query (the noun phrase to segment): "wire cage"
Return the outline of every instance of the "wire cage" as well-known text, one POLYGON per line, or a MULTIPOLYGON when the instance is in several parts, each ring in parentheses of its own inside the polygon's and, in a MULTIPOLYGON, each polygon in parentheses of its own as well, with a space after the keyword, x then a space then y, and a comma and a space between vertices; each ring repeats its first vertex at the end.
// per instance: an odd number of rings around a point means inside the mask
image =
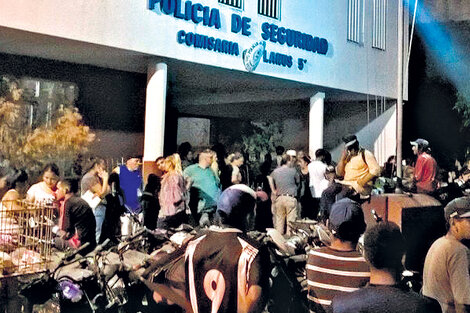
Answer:
POLYGON ((29 274, 44 271, 47 267, 51 260, 53 241, 53 236, 52 229, 54 225, 54 205, 45 203, 31 203, 24 200, 17 200, 13 201, 4 201, 0 202, 0 277, 29 274))

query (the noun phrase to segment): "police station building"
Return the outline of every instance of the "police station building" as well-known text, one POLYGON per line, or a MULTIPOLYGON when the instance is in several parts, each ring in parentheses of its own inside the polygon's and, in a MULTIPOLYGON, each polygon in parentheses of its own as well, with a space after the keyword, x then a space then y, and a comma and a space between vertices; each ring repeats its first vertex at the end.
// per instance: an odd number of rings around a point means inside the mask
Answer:
POLYGON ((344 134, 353 132, 358 134, 361 144, 374 151, 380 162, 395 153, 395 102, 397 98, 398 46, 398 1, 376 0, 129 0, 0 0, 0 73, 75 82, 79 90, 79 107, 102 136, 101 143, 118 140, 117 146, 132 144, 142 138, 144 160, 151 161, 164 153, 164 147, 188 140, 195 146, 209 145, 220 139, 215 133, 236 137, 244 122, 279 121, 283 126, 283 145, 287 148, 303 148, 312 155, 317 148, 324 147, 334 151, 344 134), (138 137, 116 137, 120 127, 104 127, 107 122, 126 126, 132 120, 131 131, 138 137))

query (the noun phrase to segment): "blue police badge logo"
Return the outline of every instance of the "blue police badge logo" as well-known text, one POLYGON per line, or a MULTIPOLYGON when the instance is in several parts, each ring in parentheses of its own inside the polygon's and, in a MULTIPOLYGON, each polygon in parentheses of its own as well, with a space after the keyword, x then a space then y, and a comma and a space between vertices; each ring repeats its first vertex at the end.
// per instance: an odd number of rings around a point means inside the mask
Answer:
POLYGON ((244 65, 247 71, 251 72, 254 71, 260 62, 263 55, 265 49, 266 43, 265 41, 258 41, 253 44, 250 48, 243 51, 242 56, 244 65))

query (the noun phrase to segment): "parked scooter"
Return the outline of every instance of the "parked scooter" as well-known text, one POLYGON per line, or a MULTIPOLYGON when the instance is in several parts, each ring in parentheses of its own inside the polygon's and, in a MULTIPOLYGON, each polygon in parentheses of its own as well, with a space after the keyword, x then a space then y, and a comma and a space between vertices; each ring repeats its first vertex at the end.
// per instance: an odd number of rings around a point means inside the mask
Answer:
POLYGON ((286 240, 276 229, 268 229, 267 235, 260 234, 257 240, 263 240, 267 247, 270 253, 272 267, 270 273, 270 291, 267 309, 269 313, 293 312, 309 312, 307 297, 308 289, 306 271, 306 264, 308 251, 313 248, 327 244, 330 240, 328 232, 323 225, 315 222, 311 223, 294 222, 290 223, 293 235, 286 240))
POLYGON ((138 237, 142 236, 145 230, 130 238, 118 247, 112 247, 106 250, 108 240, 97 246, 94 251, 82 257, 75 258, 82 250, 87 248, 87 243, 71 254, 63 257, 54 269, 45 273, 38 278, 28 283, 21 289, 20 294, 27 298, 31 305, 42 304, 51 299, 56 302, 60 312, 77 313, 89 312, 98 313, 129 312, 137 312, 137 306, 129 306, 130 298, 128 292, 133 290, 135 285, 129 274, 133 266, 144 261, 149 255, 133 250, 127 250, 126 247, 133 243, 138 237))
MULTIPOLYGON (((309 312, 307 299, 308 289, 306 270, 307 255, 310 250, 322 246, 329 245, 331 241, 331 234, 325 225, 318 223, 309 223, 295 222, 291 224, 293 230, 293 234, 290 238, 286 239, 278 232, 273 229, 269 229, 264 237, 261 235, 256 239, 265 241, 270 253, 272 267, 270 275, 270 295, 268 303, 268 312, 272 313, 291 312, 309 312)), ((407 270, 402 271, 401 284, 418 293, 422 285, 422 278, 420 273, 407 270)), ((374 220, 378 223, 382 222, 383 218, 376 213, 373 209, 371 213, 374 220)), ((361 237, 358 246, 359 251, 363 251, 363 237, 361 237)))

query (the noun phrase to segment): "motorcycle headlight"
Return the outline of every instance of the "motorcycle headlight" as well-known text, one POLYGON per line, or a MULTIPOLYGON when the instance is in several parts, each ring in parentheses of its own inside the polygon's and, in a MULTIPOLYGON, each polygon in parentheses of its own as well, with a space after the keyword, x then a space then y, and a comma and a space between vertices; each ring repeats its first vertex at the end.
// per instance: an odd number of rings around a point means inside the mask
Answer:
POLYGON ((69 280, 61 280, 59 283, 59 287, 61 291, 64 298, 68 299, 72 302, 77 302, 81 300, 83 295, 83 293, 81 290, 79 285, 69 280))

